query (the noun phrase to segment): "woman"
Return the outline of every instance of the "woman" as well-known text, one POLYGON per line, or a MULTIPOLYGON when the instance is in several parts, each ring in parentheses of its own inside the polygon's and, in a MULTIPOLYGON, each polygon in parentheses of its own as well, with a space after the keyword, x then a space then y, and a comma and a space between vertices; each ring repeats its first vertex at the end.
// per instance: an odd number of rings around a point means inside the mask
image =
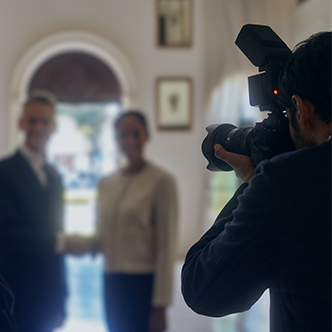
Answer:
POLYGON ((120 149, 127 159, 127 165, 115 173, 101 180, 99 188, 98 213, 98 240, 105 257, 105 296, 107 321, 111 332, 163 332, 166 328, 165 308, 170 304, 172 295, 173 263, 175 248, 175 242, 177 211, 176 187, 173 178, 167 173, 144 158, 144 148, 149 138, 146 118, 139 112, 135 111, 129 111, 120 115, 115 124, 117 142, 120 149))

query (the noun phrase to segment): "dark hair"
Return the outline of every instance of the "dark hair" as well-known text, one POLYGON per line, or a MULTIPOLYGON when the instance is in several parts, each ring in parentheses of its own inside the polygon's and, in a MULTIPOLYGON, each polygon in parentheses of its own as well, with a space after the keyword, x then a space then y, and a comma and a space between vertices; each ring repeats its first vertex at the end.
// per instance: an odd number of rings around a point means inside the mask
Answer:
POLYGON ((144 114, 141 112, 137 110, 128 110, 123 113, 116 119, 114 125, 117 130, 120 123, 123 119, 127 117, 132 116, 136 118, 142 124, 146 131, 148 131, 148 125, 147 120, 144 114))
POLYGON ((28 105, 32 103, 39 103, 51 106, 54 110, 56 102, 56 98, 51 92, 44 90, 35 90, 31 92, 30 93, 27 100, 26 100, 24 104, 24 108, 28 105))
POLYGON ((290 110, 291 123, 296 114, 296 110, 291 100, 292 95, 296 95, 312 103, 315 110, 315 114, 325 123, 331 123, 331 32, 320 32, 299 43, 295 48, 292 55, 283 68, 280 77, 280 101, 281 105, 290 110))

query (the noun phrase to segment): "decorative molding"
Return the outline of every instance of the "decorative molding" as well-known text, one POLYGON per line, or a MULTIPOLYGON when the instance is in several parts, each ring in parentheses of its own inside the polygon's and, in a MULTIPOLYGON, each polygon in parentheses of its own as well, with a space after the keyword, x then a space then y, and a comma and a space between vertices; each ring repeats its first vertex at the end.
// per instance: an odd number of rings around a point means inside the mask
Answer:
POLYGON ((10 86, 10 129, 10 136, 9 140, 11 148, 15 147, 18 141, 17 126, 17 122, 22 104, 26 98, 30 80, 38 68, 45 62, 51 58, 62 53, 76 51, 85 53, 95 57, 104 62, 114 73, 119 81, 122 93, 121 100, 123 107, 135 107, 137 95, 137 82, 135 74, 131 64, 123 53, 110 41, 92 33, 81 31, 68 31, 51 35, 33 45, 21 58, 17 65, 13 74, 10 86))

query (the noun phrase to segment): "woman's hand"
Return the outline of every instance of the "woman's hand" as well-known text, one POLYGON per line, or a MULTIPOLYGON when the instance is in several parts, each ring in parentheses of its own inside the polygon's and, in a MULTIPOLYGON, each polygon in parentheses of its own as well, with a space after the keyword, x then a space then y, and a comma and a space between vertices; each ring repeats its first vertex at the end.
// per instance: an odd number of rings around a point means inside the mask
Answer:
POLYGON ((149 327, 149 332, 162 332, 166 330, 166 317, 165 308, 163 307, 153 307, 150 314, 149 327))
POLYGON ((244 155, 237 154, 230 152, 226 151, 220 144, 215 144, 214 146, 215 156, 220 159, 224 161, 231 166, 232 166, 235 172, 237 177, 241 179, 244 183, 248 183, 250 179, 254 176, 255 172, 255 167, 252 166, 250 158, 244 155))

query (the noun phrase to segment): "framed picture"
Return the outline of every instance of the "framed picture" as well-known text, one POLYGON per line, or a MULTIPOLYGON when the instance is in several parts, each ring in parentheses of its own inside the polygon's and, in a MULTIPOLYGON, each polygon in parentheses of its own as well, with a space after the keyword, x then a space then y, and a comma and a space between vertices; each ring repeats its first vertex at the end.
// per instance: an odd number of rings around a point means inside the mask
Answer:
POLYGON ((193 4, 192 0, 156 0, 157 16, 157 45, 161 47, 190 47, 192 44, 192 20, 193 4))
POLYGON ((156 84, 156 99, 157 121, 157 125, 160 130, 190 130, 192 123, 192 116, 193 112, 192 107, 192 94, 193 84, 191 78, 181 77, 170 77, 166 78, 158 78, 156 84))

